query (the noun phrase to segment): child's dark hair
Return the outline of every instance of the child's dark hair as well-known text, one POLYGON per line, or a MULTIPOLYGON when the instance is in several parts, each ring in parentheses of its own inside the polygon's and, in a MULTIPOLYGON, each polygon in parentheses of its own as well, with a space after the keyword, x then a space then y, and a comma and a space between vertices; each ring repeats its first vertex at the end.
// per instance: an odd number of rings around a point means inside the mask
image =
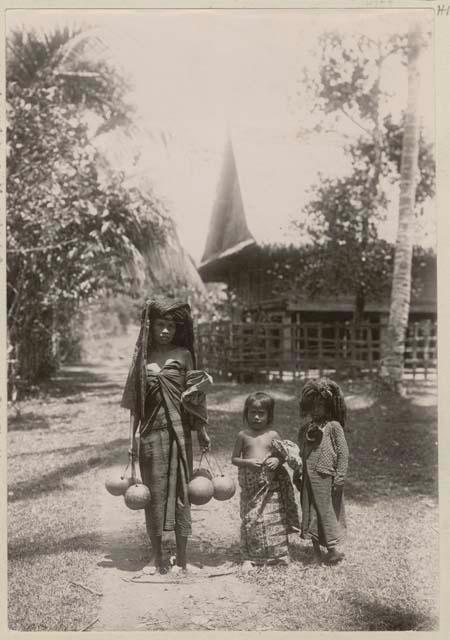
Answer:
POLYGON ((244 422, 248 423, 248 413, 251 406, 256 403, 261 405, 268 413, 268 424, 272 424, 274 416, 274 406, 275 402, 272 396, 264 392, 254 392, 247 397, 245 401, 243 413, 243 418, 244 422))
POLYGON ((315 400, 319 398, 324 400, 327 413, 327 419, 339 422, 344 429, 345 427, 347 412, 344 396, 338 384, 327 378, 323 378, 315 380, 310 380, 303 387, 300 398, 300 413, 307 414, 311 412, 315 400))

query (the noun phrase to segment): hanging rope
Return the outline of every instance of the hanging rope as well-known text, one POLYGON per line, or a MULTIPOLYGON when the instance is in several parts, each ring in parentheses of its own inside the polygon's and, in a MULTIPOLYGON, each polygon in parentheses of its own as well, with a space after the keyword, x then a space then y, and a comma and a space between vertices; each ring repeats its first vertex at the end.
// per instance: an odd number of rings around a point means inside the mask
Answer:
POLYGON ((126 473, 130 465, 130 461, 131 457, 129 455, 129 458, 125 467, 121 475, 122 478, 124 478, 126 477, 126 473))
POLYGON ((214 455, 211 451, 210 454, 214 460, 215 463, 219 471, 219 473, 222 477, 224 475, 221 467, 215 455, 214 455))
POLYGON ((202 464, 202 461, 204 457, 205 453, 203 451, 200 456, 199 462, 198 463, 198 467, 196 468, 200 469, 202 464))
POLYGON ((205 452, 204 456, 210 471, 212 476, 216 475, 215 474, 208 458, 207 454, 205 452))

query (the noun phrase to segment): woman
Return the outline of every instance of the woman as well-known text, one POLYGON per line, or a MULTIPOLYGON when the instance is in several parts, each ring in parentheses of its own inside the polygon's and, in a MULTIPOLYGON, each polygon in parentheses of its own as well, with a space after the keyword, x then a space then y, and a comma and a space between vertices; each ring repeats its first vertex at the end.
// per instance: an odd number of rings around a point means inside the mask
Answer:
POLYGON ((146 573, 166 573, 162 550, 162 531, 175 531, 177 560, 173 572, 187 572, 186 548, 187 540, 191 533, 191 518, 188 487, 192 471, 192 451, 191 430, 197 431, 199 445, 204 451, 210 447, 210 440, 206 430, 207 418, 204 390, 211 385, 213 379, 204 372, 195 370, 193 326, 189 304, 162 298, 156 298, 146 302, 142 312, 140 331, 122 399, 121 406, 130 410, 130 455, 139 459, 142 480, 151 491, 151 500, 145 511, 147 531, 151 541, 152 553, 149 565, 144 569, 146 573), (136 442, 139 433, 139 448, 136 442))

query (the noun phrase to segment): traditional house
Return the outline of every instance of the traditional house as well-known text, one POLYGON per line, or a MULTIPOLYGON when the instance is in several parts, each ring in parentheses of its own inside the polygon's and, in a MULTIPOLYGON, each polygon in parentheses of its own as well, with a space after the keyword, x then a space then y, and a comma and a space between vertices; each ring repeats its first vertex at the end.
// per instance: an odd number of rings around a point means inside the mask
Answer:
MULTIPOLYGON (((277 280, 280 276, 279 270, 272 268, 281 263, 289 264, 293 257, 301 251, 299 247, 284 245, 279 242, 270 243, 259 241, 246 216, 241 187, 232 144, 228 139, 215 202, 213 207, 205 249, 199 268, 199 272, 204 282, 224 282, 236 293, 235 320, 241 319, 250 312, 265 311, 264 316, 268 319, 289 313, 293 319, 297 315, 305 319, 314 320, 332 318, 351 319, 354 303, 352 296, 345 293, 335 296, 308 298, 300 293, 287 292, 290 288, 277 286, 277 280)), ((436 264, 432 258, 420 270, 416 269, 413 273, 420 272, 412 296, 410 315, 411 321, 436 318, 436 264)), ((383 317, 389 313, 389 290, 384 297, 376 301, 368 301, 365 308, 367 318, 383 317)))
MULTIPOLYGON (((276 263, 285 265, 284 273, 289 273, 289 261, 303 249, 276 243, 260 242, 247 217, 233 147, 229 139, 226 147, 222 171, 212 212, 206 244, 199 271, 204 282, 224 282, 234 293, 236 298, 233 304, 234 338, 235 370, 250 370, 254 368, 299 370, 307 360, 313 366, 335 368, 337 360, 350 358, 355 363, 372 368, 379 362, 383 327, 388 319, 390 300, 388 291, 378 300, 370 300, 366 304, 362 323, 356 334, 351 322, 354 308, 353 296, 346 294, 324 297, 309 297, 295 291, 295 287, 278 287, 279 269, 273 268, 276 263), (259 320, 255 329, 254 320, 259 320)), ((411 359, 416 367, 418 360, 434 361, 436 333, 436 262, 432 259, 419 268, 421 283, 415 283, 410 312, 410 336, 431 338, 426 344, 413 344, 411 359)))

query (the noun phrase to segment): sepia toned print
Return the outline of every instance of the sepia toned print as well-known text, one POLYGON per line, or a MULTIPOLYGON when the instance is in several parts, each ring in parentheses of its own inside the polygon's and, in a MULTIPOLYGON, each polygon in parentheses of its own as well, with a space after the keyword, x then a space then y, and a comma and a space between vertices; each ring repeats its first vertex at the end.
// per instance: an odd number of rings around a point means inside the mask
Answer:
POLYGON ((6 17, 6 171, 7 291, 8 627, 10 631, 227 631, 439 631, 440 610, 437 387, 437 262, 435 100, 433 53, 436 42, 434 14, 431 10, 296 10, 8 10, 6 17))

